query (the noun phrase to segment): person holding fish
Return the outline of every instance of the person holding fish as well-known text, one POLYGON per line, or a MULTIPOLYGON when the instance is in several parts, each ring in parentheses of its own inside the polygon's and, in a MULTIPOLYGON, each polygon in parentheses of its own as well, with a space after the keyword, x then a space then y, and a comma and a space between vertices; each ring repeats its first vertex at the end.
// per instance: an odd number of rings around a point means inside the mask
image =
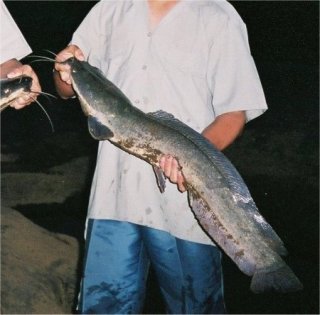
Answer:
MULTIPOLYGON (((62 62, 73 56, 80 60, 87 60, 92 65, 100 69, 107 78, 120 88, 135 106, 146 112, 162 110, 170 113, 203 135, 221 151, 233 143, 243 130, 245 123, 262 114, 268 108, 255 65, 250 52, 245 24, 232 6, 226 1, 198 1, 148 0, 142 1, 102 1, 95 5, 74 34, 70 44, 56 56, 54 76, 57 90, 61 97, 67 99, 74 96, 69 66, 62 62)), ((184 314, 225 313, 221 253, 212 240, 203 230, 190 210, 183 174, 177 160, 170 151, 157 162, 167 178, 178 186, 168 185, 164 194, 159 191, 152 168, 146 163, 115 147, 107 141, 101 141, 91 191, 86 232, 86 254, 78 309, 82 313, 117 314, 142 313, 147 277, 150 263, 155 271, 168 313, 184 314)))
POLYGON ((41 91, 41 88, 38 77, 31 66, 22 64, 19 60, 31 53, 32 51, 8 10, 3 1, 0 0, 1 30, 0 63, 0 73, 1 79, 12 78, 24 75, 32 78, 31 92, 24 92, 22 96, 17 97, 14 101, 10 102, 10 106, 16 109, 20 109, 30 104, 36 100, 38 95, 41 91))

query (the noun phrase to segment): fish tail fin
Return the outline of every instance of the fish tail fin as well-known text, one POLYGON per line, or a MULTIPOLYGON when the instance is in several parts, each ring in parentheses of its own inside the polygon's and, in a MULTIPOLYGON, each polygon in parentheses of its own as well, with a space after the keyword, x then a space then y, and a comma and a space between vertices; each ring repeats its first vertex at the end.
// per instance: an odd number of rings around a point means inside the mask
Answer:
POLYGON ((261 293, 267 291, 274 290, 278 292, 285 293, 293 292, 298 291, 303 289, 303 285, 290 268, 286 265, 282 265, 281 267, 277 269, 272 271, 265 269, 257 269, 252 278, 250 289, 255 293, 261 293))

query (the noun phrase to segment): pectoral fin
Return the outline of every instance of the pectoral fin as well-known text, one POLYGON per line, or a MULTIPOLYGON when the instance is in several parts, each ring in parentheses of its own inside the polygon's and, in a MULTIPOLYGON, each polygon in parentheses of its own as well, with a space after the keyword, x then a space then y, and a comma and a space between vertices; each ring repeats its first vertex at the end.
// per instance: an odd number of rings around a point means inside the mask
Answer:
POLYGON ((107 127, 94 117, 92 116, 88 116, 88 128, 91 135, 94 139, 99 140, 106 140, 114 136, 113 132, 107 127))
POLYGON ((154 173, 155 173, 158 186, 161 193, 163 193, 165 191, 166 183, 166 179, 163 172, 159 167, 153 166, 154 173))

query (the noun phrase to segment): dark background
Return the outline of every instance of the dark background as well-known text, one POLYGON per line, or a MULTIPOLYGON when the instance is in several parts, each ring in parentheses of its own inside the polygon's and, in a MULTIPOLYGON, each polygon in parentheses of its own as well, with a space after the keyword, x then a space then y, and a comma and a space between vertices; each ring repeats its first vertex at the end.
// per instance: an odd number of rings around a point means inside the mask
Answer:
MULTIPOLYGON (((312 1, 231 1, 247 25, 252 54, 255 60, 265 92, 269 109, 264 115, 249 123, 242 137, 229 149, 225 152, 243 176, 260 210, 285 242, 289 255, 286 260, 304 284, 304 291, 292 294, 272 294, 254 295, 249 290, 250 279, 242 274, 228 258, 224 259, 225 288, 226 302, 229 313, 258 313, 319 314, 319 270, 318 161, 318 118, 319 82, 318 78, 319 34, 319 2, 312 1)), ((1 152, 19 154, 19 160, 15 165, 2 163, 2 172, 31 171, 38 172, 80 156, 89 156, 94 166, 97 143, 87 133, 86 120, 77 101, 48 100, 39 98, 53 121, 55 129, 54 134, 47 119, 38 106, 34 105, 20 111, 8 109, 1 114, 1 152)), ((22 31, 35 54, 50 56, 46 49, 56 53, 66 46, 72 34, 89 10, 97 2, 91 1, 4 1, 22 31)), ((53 231, 61 232, 77 237, 82 245, 83 228, 91 179, 89 177, 87 187, 83 193, 74 196, 63 204, 21 207, 21 212, 35 222, 53 231)), ((151 277, 145 313, 164 313, 154 277, 151 277)), ((44 91, 55 94, 51 75, 52 63, 32 63, 39 76, 44 91)), ((22 61, 29 64, 32 58, 26 58, 22 61)))

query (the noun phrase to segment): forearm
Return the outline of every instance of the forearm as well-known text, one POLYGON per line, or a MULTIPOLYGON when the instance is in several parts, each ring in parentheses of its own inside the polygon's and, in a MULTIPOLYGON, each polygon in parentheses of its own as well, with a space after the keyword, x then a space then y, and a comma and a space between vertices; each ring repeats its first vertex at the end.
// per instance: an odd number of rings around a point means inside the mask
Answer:
POLYGON ((0 75, 1 79, 6 78, 7 78, 7 74, 11 72, 17 68, 21 67, 23 65, 16 59, 11 59, 5 62, 0 65, 0 75))
POLYGON ((223 114, 219 116, 208 126, 202 132, 203 136, 216 146, 218 150, 223 150, 233 143, 236 138, 242 133, 245 123, 245 113, 242 111, 238 111, 234 112, 231 112, 223 114))

